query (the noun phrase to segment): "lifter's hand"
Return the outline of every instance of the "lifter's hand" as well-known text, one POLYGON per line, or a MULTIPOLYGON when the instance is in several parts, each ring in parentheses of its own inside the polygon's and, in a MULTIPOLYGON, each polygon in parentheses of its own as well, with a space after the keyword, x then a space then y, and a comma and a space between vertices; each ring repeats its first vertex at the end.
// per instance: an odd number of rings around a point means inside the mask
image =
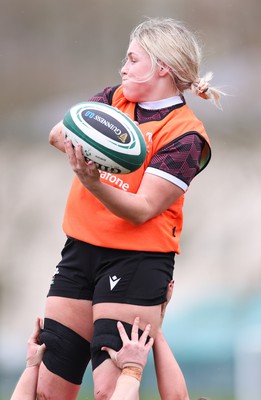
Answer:
POLYGON ((39 366, 42 360, 43 355, 46 349, 46 348, 45 344, 40 345, 38 341, 39 335, 41 330, 42 320, 38 317, 36 320, 34 329, 32 334, 28 341, 27 351, 26 366, 26 367, 39 366))
POLYGON ((65 149, 68 159, 73 170, 79 179, 82 183, 87 189, 91 189, 95 185, 100 182, 100 175, 98 170, 94 162, 90 161, 86 162, 82 152, 82 146, 78 145, 74 150, 71 140, 66 139, 64 143, 65 145, 65 149))
POLYGON ((107 347, 102 347, 102 349, 108 352, 112 360, 118 368, 122 369, 126 367, 131 366, 138 367, 143 369, 146 364, 148 355, 151 348, 153 344, 153 337, 146 343, 151 327, 150 324, 147 325, 140 338, 138 336, 139 323, 139 319, 137 316, 134 321, 131 333, 131 341, 126 332, 122 323, 120 321, 117 325, 119 333, 123 343, 123 347, 117 352, 114 350, 107 347))

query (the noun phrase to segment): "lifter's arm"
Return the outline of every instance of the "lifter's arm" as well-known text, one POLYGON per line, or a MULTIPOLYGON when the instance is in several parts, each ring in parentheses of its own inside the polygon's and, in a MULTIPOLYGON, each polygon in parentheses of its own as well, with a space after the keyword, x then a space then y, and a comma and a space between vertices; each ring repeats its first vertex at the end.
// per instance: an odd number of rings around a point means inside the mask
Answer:
POLYGON ((155 339, 153 348, 155 367, 159 391, 162 400, 189 400, 189 398, 185 380, 182 372, 161 330, 160 330, 157 335, 155 339))

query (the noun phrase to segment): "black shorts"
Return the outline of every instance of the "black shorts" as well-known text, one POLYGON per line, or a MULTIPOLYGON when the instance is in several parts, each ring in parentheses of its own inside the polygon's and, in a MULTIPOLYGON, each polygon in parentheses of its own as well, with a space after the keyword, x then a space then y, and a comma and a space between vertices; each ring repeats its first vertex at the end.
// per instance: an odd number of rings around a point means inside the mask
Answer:
POLYGON ((79 299, 93 300, 93 304, 105 302, 123 303, 148 306, 162 304, 166 299, 166 293, 168 284, 171 280, 173 275, 175 253, 147 252, 106 248, 92 245, 69 237, 62 252, 62 260, 57 266, 55 275, 53 277, 48 296, 55 296, 79 299))

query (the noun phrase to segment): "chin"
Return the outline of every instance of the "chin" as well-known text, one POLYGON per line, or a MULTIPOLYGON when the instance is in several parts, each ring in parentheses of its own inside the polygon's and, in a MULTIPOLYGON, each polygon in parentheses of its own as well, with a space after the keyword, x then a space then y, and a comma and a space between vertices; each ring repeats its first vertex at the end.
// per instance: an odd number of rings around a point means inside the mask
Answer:
POLYGON ((123 94, 126 99, 131 102, 139 102, 140 100, 137 95, 136 97, 135 94, 131 94, 127 89, 123 87, 123 94))

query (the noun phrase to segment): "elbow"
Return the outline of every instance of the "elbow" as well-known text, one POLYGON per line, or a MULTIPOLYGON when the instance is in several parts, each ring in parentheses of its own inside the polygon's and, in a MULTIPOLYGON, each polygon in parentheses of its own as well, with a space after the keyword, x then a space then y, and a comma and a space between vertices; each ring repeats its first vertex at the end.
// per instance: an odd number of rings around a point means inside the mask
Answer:
POLYGON ((137 214, 133 216, 133 217, 129 219, 129 221, 132 225, 137 226, 141 225, 148 221, 151 218, 149 218, 144 214, 140 213, 142 214, 137 214))
POLYGON ((133 213, 129 219, 128 220, 132 225, 137 226, 141 225, 145 223, 151 219, 158 216, 159 214, 154 213, 148 208, 143 208, 143 211, 133 213))
POLYGON ((142 221, 141 223, 140 221, 136 219, 132 219, 127 221, 133 225, 133 226, 137 226, 142 225, 142 221))
POLYGON ((55 134, 53 129, 52 129, 49 135, 49 144, 53 146, 55 146, 56 140, 55 134))
POLYGON ((62 122, 60 122, 50 131, 49 136, 49 144, 55 147, 63 152, 65 152, 64 143, 64 138, 63 127, 62 122))

